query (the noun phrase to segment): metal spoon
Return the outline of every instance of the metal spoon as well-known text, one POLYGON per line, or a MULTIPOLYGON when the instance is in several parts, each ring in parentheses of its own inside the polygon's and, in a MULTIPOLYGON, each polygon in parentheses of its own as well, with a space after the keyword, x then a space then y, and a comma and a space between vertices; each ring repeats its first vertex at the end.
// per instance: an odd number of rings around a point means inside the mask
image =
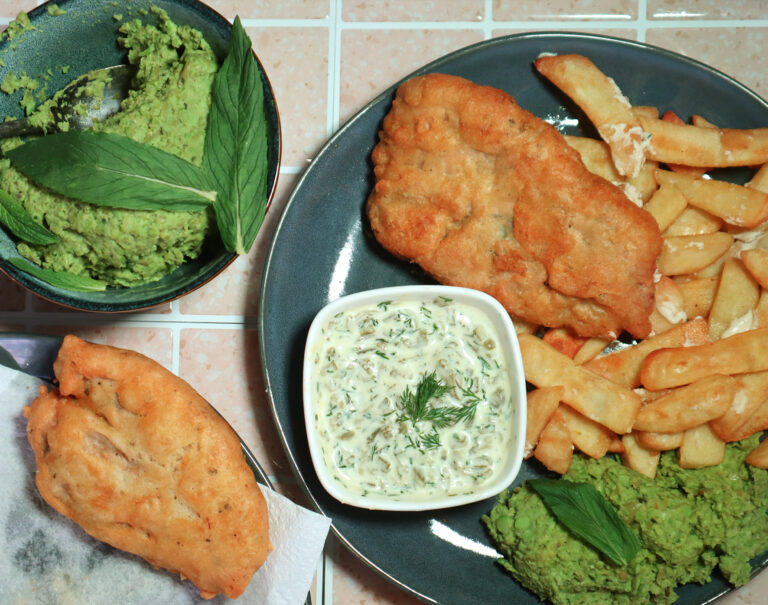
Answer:
POLYGON ((121 101, 126 98, 135 69, 126 65, 118 65, 89 72, 68 84, 61 92, 56 105, 52 107, 53 121, 44 128, 31 124, 27 118, 0 123, 0 138, 44 134, 61 130, 60 123, 66 123, 69 130, 85 130, 119 110, 121 101), (102 92, 92 94, 96 86, 88 87, 89 83, 102 81, 106 82, 102 92))

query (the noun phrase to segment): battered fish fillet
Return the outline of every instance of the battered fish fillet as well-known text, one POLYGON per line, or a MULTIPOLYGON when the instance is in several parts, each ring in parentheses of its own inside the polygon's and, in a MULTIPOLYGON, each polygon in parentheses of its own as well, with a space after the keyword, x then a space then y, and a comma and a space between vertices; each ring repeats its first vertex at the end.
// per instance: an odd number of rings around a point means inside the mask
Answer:
POLYGON ((175 572, 192 581, 205 599, 221 593, 233 599, 242 594, 255 571, 262 565, 271 549, 266 504, 233 430, 192 387, 152 360, 135 352, 89 343, 67 335, 53 367, 60 389, 49 392, 42 386, 39 395, 26 409, 28 439, 34 451, 37 465, 36 482, 41 495, 56 510, 73 520, 92 536, 119 549, 139 555, 153 565, 175 572))
POLYGON ((650 335, 649 316, 653 307, 653 278, 662 243, 657 224, 650 214, 631 203, 617 186, 589 172, 555 128, 520 107, 503 91, 444 74, 430 74, 405 81, 399 88, 372 155, 377 183, 366 204, 371 226, 377 240, 395 256, 414 261, 441 283, 478 289, 495 296, 513 316, 547 327, 567 326, 581 336, 613 337, 625 329, 638 339, 650 335))

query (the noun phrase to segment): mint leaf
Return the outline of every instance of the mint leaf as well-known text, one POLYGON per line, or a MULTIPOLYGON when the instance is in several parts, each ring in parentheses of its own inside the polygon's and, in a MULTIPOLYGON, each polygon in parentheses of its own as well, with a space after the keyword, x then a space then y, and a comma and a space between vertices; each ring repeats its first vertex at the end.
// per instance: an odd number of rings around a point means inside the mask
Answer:
POLYGON ((576 536, 599 550, 612 561, 618 565, 623 566, 630 562, 638 552, 642 546, 637 536, 618 515, 615 510, 592 485, 585 483, 578 483, 560 479, 532 479, 527 481, 527 485, 534 489, 557 519, 576 536))
POLYGON ((32 180, 63 195, 97 205, 131 209, 153 210, 192 211, 205 209, 216 197, 204 170, 187 161, 149 145, 139 143, 125 136, 107 133, 84 131, 71 131, 49 135, 29 141, 6 153, 12 165, 32 180))
POLYGON ((59 237, 35 221, 33 218, 17 200, 4 191, 0 190, 0 223, 4 224, 14 236, 30 244, 45 245, 56 243, 59 239, 59 237))
POLYGON ((22 258, 13 257, 6 259, 9 263, 18 269, 40 279, 53 286, 69 290, 87 292, 98 291, 102 291, 106 289, 106 283, 102 281, 64 271, 60 272, 40 267, 22 258))
POLYGON ((251 50, 251 42, 243 28, 240 19, 236 16, 231 32, 228 54, 215 78, 212 93, 212 103, 205 139, 203 165, 214 180, 219 194, 214 208, 220 233, 226 248, 241 255, 248 252, 264 219, 267 199, 267 139, 262 80, 251 50))

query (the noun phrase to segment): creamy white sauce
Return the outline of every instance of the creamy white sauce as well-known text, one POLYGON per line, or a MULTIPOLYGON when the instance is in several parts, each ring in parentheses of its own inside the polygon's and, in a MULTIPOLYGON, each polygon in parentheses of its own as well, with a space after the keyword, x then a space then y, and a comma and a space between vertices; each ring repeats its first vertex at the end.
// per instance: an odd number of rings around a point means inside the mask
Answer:
POLYGON ((386 301, 337 314, 327 323, 312 353, 316 407, 314 417, 324 460, 334 478, 350 492, 402 499, 419 499, 442 495, 456 495, 472 492, 496 479, 509 455, 515 414, 506 358, 492 321, 474 307, 439 297, 432 302, 386 301), (441 427, 429 420, 411 421, 402 402, 406 389, 415 394, 425 375, 431 374, 450 391, 427 402, 428 407, 464 409, 470 416, 441 427))

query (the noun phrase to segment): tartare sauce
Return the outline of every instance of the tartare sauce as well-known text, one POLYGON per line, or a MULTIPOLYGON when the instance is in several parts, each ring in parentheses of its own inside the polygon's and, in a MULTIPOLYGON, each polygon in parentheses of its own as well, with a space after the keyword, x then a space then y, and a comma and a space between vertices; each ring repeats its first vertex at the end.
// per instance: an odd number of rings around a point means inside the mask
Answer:
POLYGON ((509 455, 516 412, 510 385, 508 362, 494 325, 486 315, 469 305, 441 297, 428 301, 384 301, 335 314, 324 327, 311 356, 315 369, 313 385, 316 404, 314 418, 324 460, 338 482, 353 493, 399 499, 416 499, 470 493, 494 480, 509 455))

